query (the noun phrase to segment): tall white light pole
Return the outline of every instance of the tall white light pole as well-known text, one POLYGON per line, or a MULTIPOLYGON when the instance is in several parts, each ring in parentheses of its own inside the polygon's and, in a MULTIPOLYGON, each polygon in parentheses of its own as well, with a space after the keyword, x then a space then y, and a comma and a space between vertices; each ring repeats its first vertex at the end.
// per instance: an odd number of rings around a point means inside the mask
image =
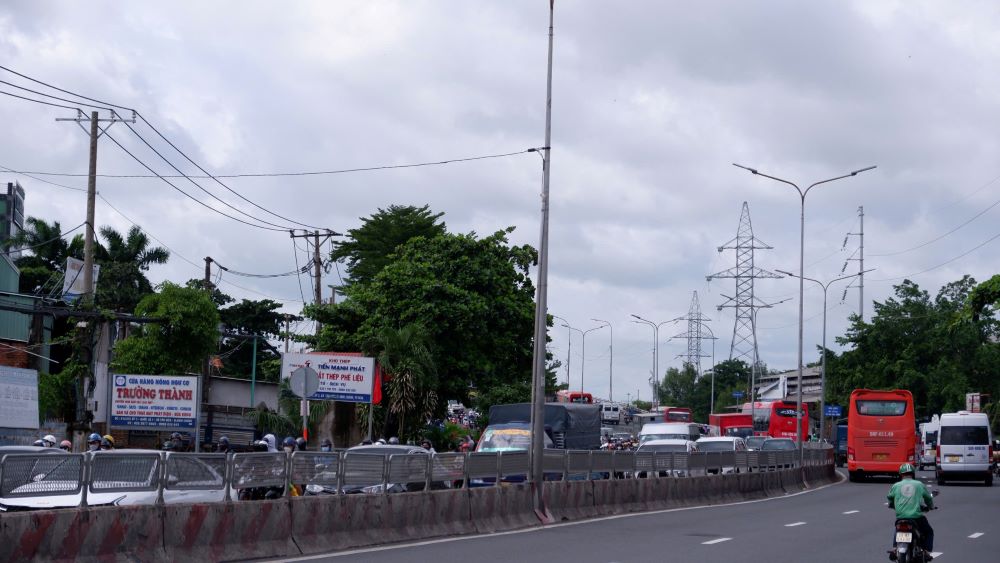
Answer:
POLYGON ((609 341, 609 394, 608 398, 609 402, 614 402, 613 395, 613 327, 610 322, 602 319, 592 318, 592 321, 605 323, 608 327, 610 332, 609 341))
POLYGON ((798 353, 798 378, 796 425, 796 433, 798 444, 800 469, 803 467, 803 439, 801 427, 802 407, 803 342, 804 308, 803 302, 804 292, 804 279, 800 276, 804 275, 804 219, 805 199, 807 194, 813 187, 838 180, 853 177, 860 173, 877 168, 875 165, 853 171, 847 174, 815 182, 803 190, 796 184, 784 179, 762 173, 755 169, 734 163, 733 165, 757 175, 767 178, 792 186, 800 196, 800 245, 799 300, 798 353))
POLYGON ((580 392, 583 393, 584 389, 584 382, 585 360, 585 349, 586 335, 590 332, 603 328, 604 325, 581 331, 582 336, 581 359, 581 379, 580 392))
MULTIPOLYGON (((818 284, 823 290, 823 313, 822 346, 821 371, 821 382, 820 427, 820 435, 825 436, 825 393, 826 355, 827 301, 827 290, 835 282, 853 278, 873 270, 869 269, 848 275, 836 278, 824 283, 816 279, 805 277, 801 278, 818 284)), ((780 273, 793 277, 801 277, 792 273, 781 270, 774 270, 780 273)))
POLYGON ((556 315, 552 315, 554 319, 559 319, 568 330, 567 358, 566 361, 566 377, 567 389, 569 389, 570 381, 570 369, 571 347, 571 337, 573 328, 569 324, 565 319, 561 317, 556 315))
POLYGON ((532 440, 531 459, 533 498, 533 506, 540 519, 550 523, 551 517, 545 507, 543 489, 543 463, 545 367, 547 324, 547 292, 549 217, 549 196, 551 148, 552 71, 553 45, 554 0, 550 0, 550 15, 548 39, 547 82, 544 146, 539 149, 542 158, 543 174, 541 201, 542 215, 541 220, 538 271, 533 349, 532 380, 532 440))
POLYGON ((638 320, 632 322, 647 324, 653 328, 654 338, 653 361, 653 396, 650 403, 655 407, 658 406, 658 394, 660 378, 658 365, 659 353, 659 344, 658 333, 659 327, 668 322, 674 321, 664 321, 660 323, 656 323, 635 314, 631 314, 630 316, 638 320))

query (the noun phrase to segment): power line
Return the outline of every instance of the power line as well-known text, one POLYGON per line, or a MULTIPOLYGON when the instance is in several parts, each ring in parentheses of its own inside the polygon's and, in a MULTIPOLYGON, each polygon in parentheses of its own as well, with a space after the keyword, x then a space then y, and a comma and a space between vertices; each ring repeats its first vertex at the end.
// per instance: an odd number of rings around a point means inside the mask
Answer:
MULTIPOLYGON (((293 236, 292 240, 293 248, 294 259, 295 258, 296 267, 299 268, 298 257, 298 249, 293 236)), ((301 274, 297 276, 300 293, 301 298, 303 303, 307 303, 304 297, 304 293, 302 285, 301 274)))
POLYGON ((1000 233, 998 233, 973 248, 946 261, 936 265, 914 273, 897 277, 871 280, 871 281, 882 282, 902 280, 926 273, 949 264, 959 259, 964 257, 994 241, 1000 237, 1000 233))
MULTIPOLYGON (((164 135, 150 122, 140 113, 134 109, 88 97, 81 94, 64 89, 15 71, 7 67, 0 66, 1 69, 21 77, 32 82, 42 85, 54 90, 82 99, 112 107, 130 111, 151 129, 164 141, 179 154, 204 174, 244 201, 271 215, 292 223, 303 226, 313 228, 317 227, 287 218, 261 206, 240 194, 219 180, 187 155, 164 135)), ((155 149, 130 125, 128 125, 129 130, 138 137, 180 174, 184 175, 180 170, 155 149)), ((63 101, 70 101, 60 97, 38 92, 38 94, 44 96, 63 101)), ((11 84, 14 87, 33 92, 37 91, 11 84)), ((80 102, 75 102, 92 107, 102 107, 80 102)), ((259 219, 253 218, 263 223, 273 224, 259 219)), ((222 202, 226 205, 235 209, 237 209, 226 202, 222 202)), ((183 176, 194 183, 195 183, 189 176, 183 176)), ((156 176, 162 179, 163 177, 157 174, 156 176)), ((156 174, 153 170, 149 171, 156 174)))
POLYGON ((217 260, 212 260, 221 270, 231 274, 243 277, 256 278, 274 278, 285 277, 299 274, 305 271, 309 266, 305 266, 292 271, 276 274, 254 274, 241 272, 230 269, 220 264, 217 260))
POLYGON ((62 188, 82 192, 87 192, 87 188, 81 188, 69 186, 53 182, 31 175, 31 174, 9 168, 0 164, 0 168, 8 172, 30 178, 36 181, 62 188))
POLYGON ((61 239, 73 232, 77 230, 86 225, 86 222, 84 222, 74 228, 62 233, 58 236, 42 242, 30 246, 20 247, 10 250, 17 251, 21 251, 30 250, 44 246, 61 239))
POLYGON ((79 108, 65 105, 52 103, 26 97, 15 94, 5 91, 0 91, 0 93, 8 96, 49 106, 73 110, 79 110, 79 108))
MULTIPOLYGON (((442 160, 394 165, 384 165, 343 169, 312 171, 275 172, 247 173, 207 175, 162 175, 166 178, 195 178, 199 179, 285 177, 293 177, 327 175, 412 168, 434 166, 473 161, 508 157, 533 152, 530 148, 519 151, 442 160)), ((97 174, 98 177, 117 179, 150 179, 159 177, 152 175, 120 174, 97 174)), ((30 171, 31 174, 65 177, 86 177, 88 174, 51 172, 45 171, 30 171)))
MULTIPOLYGON (((255 224, 233 216, 219 210, 192 196, 162 176, 158 177, 173 188, 197 203, 214 212, 233 220, 244 224, 250 226, 265 230, 280 232, 284 232, 288 229, 271 227, 255 224)), ((106 130, 104 134, 122 150, 145 168, 154 174, 156 173, 152 168, 127 149, 120 143, 109 133, 106 130)))
MULTIPOLYGON (((28 92, 45 97, 69 103, 73 103, 88 107, 111 111, 110 107, 101 106, 80 102, 77 100, 72 100, 56 96, 31 89, 6 81, 0 80, 0 83, 28 92)), ((79 110, 79 107, 76 107, 75 109, 79 110)), ((43 104, 47 102, 39 102, 43 104)))

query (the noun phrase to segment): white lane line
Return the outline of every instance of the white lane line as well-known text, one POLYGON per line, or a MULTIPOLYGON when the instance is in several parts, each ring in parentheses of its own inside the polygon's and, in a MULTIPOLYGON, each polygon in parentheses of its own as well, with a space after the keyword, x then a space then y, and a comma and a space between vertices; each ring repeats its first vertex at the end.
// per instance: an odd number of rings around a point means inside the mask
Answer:
POLYGON ((846 511, 841 514, 847 515, 854 514, 859 512, 859 510, 849 510, 851 511, 846 511))
POLYGON ((785 524, 785 527, 794 527, 804 525, 807 523, 805 522, 795 522, 793 523, 785 524))
POLYGON ((980 537, 984 535, 984 533, 982 532, 977 532, 968 536, 968 538, 973 539, 979 538, 980 537))
POLYGON ((732 538, 726 537, 722 537, 724 538, 719 538, 712 540, 702 542, 703 545, 711 545, 721 543, 723 542, 732 540, 732 538))
POLYGON ((931 552, 931 556, 936 559, 942 555, 943 555, 943 552, 931 552))

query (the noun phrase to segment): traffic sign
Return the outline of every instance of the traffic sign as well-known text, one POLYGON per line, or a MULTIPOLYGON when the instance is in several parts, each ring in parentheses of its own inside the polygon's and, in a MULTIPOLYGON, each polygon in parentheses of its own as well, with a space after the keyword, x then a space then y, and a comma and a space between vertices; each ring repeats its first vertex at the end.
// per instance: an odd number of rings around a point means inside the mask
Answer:
POLYGON ((307 398, 316 393, 319 387, 318 373, 309 366, 303 366, 294 370, 290 376, 290 387, 292 392, 296 395, 303 398, 307 398))
POLYGON ((842 407, 839 405, 826 405, 824 412, 825 416, 830 417, 842 417, 842 407))
POLYGON ((744 392, 740 391, 733 391, 732 394, 733 398, 738 399, 740 399, 744 397, 744 392))

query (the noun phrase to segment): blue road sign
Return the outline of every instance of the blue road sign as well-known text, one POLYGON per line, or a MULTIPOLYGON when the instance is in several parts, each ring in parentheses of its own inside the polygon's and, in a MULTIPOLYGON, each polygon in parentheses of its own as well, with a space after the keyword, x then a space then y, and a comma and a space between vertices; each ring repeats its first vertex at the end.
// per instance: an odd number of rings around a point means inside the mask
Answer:
POLYGON ((842 407, 839 405, 826 405, 824 413, 826 417, 842 417, 842 407))
POLYGON ((733 398, 737 399, 741 399, 744 395, 744 392, 740 391, 733 391, 732 394, 733 398))

